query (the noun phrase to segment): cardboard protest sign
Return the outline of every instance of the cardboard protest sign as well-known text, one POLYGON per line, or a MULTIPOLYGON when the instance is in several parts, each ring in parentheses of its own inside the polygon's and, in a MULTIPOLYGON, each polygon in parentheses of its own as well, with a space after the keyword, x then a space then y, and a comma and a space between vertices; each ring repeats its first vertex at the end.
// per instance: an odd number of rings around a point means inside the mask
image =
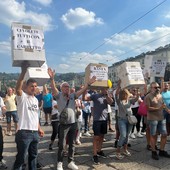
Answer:
POLYGON ((11 29, 12 39, 11 43, 12 49, 12 58, 13 62, 12 65, 14 66, 18 66, 20 67, 23 61, 27 61, 29 63, 30 67, 40 67, 45 61, 45 57, 44 40, 44 36, 42 27, 38 26, 27 25, 19 23, 12 23, 11 29))
POLYGON ((121 81, 121 88, 138 87, 139 87, 144 84, 145 84, 145 83, 141 67, 139 62, 125 62, 123 63, 117 68, 118 76, 121 81))
POLYGON ((96 76, 96 82, 95 82, 90 86, 93 87, 108 87, 108 66, 104 64, 99 64, 91 63, 86 67, 85 72, 85 83, 87 83, 90 77, 91 79, 94 76, 96 76))

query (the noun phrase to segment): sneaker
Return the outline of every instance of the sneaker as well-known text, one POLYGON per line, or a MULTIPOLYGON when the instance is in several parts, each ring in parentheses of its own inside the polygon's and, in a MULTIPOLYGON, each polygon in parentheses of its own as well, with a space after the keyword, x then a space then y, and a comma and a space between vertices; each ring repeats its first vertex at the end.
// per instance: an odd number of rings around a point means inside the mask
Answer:
POLYGON ((162 150, 164 151, 160 150, 159 152, 159 156, 166 157, 166 158, 170 158, 170 156, 167 151, 162 150))
POLYGON ((104 153, 103 151, 99 151, 101 152, 97 152, 97 156, 105 158, 107 158, 107 157, 104 153))
POLYGON ((124 156, 119 153, 117 153, 116 156, 117 159, 120 160, 124 158, 124 156))
POLYGON ((152 158, 155 160, 159 160, 159 157, 156 151, 152 151, 152 158))
POLYGON ((49 144, 49 150, 53 150, 52 145, 53 144, 49 144))
POLYGON ((146 132, 141 132, 142 135, 146 135, 146 132))
POLYGON ((63 170, 63 163, 62 162, 58 162, 57 166, 57 170, 63 170))
POLYGON ((68 165, 68 169, 69 168, 73 170, 78 170, 78 166, 76 165, 75 164, 72 160, 68 165))
POLYGON ((86 132, 85 131, 84 136, 86 136, 90 137, 92 135, 88 132, 86 132))
POLYGON ((103 142, 106 142, 106 140, 107 139, 103 138, 103 142))
POLYGON ((7 167, 5 163, 1 160, 0 163, 0 169, 7 169, 7 167))
POLYGON ((133 132, 130 136, 132 139, 135 139, 136 137, 133 132))
POLYGON ((143 136, 143 134, 142 136, 140 132, 138 132, 136 136, 140 138, 144 137, 143 136))
POLYGON ((98 159, 98 156, 96 155, 94 155, 92 159, 95 165, 96 163, 96 165, 101 163, 99 161, 98 159))
POLYGON ((125 151, 122 153, 126 156, 131 156, 131 153, 130 152, 126 150, 127 151, 125 151))

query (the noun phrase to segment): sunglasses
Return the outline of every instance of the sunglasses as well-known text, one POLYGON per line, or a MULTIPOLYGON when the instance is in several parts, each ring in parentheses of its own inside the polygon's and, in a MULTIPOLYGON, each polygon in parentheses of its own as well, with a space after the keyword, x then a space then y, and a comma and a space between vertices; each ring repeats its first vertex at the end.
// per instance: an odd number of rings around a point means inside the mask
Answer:
POLYGON ((158 87, 153 87, 156 89, 160 89, 159 85, 158 87))

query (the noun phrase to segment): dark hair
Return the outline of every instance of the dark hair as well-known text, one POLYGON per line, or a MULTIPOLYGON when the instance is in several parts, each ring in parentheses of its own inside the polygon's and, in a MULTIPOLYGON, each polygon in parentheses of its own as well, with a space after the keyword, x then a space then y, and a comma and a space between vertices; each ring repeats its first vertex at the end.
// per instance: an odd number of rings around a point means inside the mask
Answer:
POLYGON ((37 83, 37 81, 35 79, 31 78, 27 80, 26 84, 27 86, 31 83, 37 83))

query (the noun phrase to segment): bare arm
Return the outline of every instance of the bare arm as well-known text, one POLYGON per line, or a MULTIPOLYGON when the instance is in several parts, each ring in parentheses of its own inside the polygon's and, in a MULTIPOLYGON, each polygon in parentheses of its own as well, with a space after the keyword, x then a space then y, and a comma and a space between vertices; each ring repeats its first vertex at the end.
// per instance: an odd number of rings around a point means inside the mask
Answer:
POLYGON ((16 94, 19 96, 23 95, 22 94, 22 89, 24 77, 28 67, 28 64, 24 62, 21 67, 21 73, 17 81, 16 88, 16 94))
POLYGON ((89 86, 96 81, 96 76, 93 76, 89 81, 83 88, 76 92, 76 96, 77 98, 87 90, 88 86, 89 86))
POLYGON ((51 87, 53 92, 55 96, 58 95, 59 91, 56 87, 54 79, 55 71, 50 68, 48 68, 48 73, 50 77, 51 83, 51 87))

